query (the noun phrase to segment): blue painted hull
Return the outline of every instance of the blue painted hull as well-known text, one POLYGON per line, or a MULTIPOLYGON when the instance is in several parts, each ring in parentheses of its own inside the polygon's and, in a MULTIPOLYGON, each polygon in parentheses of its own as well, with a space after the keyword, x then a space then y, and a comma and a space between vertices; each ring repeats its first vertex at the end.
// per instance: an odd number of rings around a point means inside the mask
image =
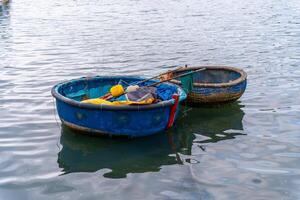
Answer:
POLYGON ((188 94, 188 102, 194 102, 194 99, 199 99, 201 103, 216 103, 232 101, 239 99, 241 97, 245 90, 247 85, 247 81, 245 80, 235 85, 224 87, 194 87, 191 93, 188 94))
MULTIPOLYGON (((118 106, 90 105, 79 103, 74 104, 73 100, 69 101, 69 98, 59 98, 55 95, 52 95, 56 97, 56 105, 59 117, 64 124, 74 129, 80 130, 92 135, 100 135, 98 134, 138 137, 150 135, 166 130, 169 118, 171 106, 174 104, 174 99, 167 103, 158 103, 158 105, 132 106, 118 106)), ((182 101, 186 98, 186 94, 178 87, 177 87, 180 92, 180 101, 182 101)), ((58 85, 53 87, 52 93, 59 93, 59 89, 63 85, 58 85)), ((178 107, 175 115, 178 116, 180 108, 178 107)), ((62 83, 66 85, 71 83, 62 83)), ((81 85, 76 83, 72 85, 81 85)), ((141 79, 133 79, 136 80, 143 80, 141 79)), ((100 79, 98 76, 96 79, 100 79)))

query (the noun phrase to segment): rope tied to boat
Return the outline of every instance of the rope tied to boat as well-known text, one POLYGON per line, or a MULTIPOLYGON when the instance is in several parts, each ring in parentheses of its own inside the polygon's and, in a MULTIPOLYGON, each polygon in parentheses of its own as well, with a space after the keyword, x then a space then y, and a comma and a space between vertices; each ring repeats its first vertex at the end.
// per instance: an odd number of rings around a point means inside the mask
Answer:
MULTIPOLYGON (((55 98, 53 97, 52 96, 52 100, 54 112, 53 112, 56 123, 56 125, 57 125, 59 130, 61 131, 61 127, 60 124, 57 119, 57 114, 55 102, 55 98)), ((56 145, 57 146, 59 151, 61 150, 60 141, 60 136, 57 140, 56 145)))

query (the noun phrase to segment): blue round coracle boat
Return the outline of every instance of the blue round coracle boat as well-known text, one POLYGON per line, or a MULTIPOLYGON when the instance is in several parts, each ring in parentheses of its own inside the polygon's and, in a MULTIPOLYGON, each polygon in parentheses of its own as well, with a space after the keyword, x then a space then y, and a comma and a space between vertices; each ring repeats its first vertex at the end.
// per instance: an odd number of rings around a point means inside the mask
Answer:
MULTIPOLYGON (((174 75, 182 74, 191 71, 195 71, 203 68, 203 71, 195 72, 193 75, 193 85, 192 90, 188 92, 187 103, 195 105, 221 103, 228 102, 236 100, 241 97, 244 92, 246 88, 247 82, 247 74, 242 70, 237 68, 225 66, 200 66, 198 67, 188 67, 178 70, 174 75)), ((171 82, 181 86, 181 81, 174 78, 171 82)))
MULTIPOLYGON (((141 77, 123 76, 107 77, 97 76, 95 77, 85 77, 57 84, 52 89, 52 94, 56 99, 56 107, 62 123, 69 127, 91 135, 99 135, 122 136, 137 137, 151 135, 166 130, 169 120, 171 109, 175 102, 175 100, 171 98, 171 99, 148 105, 121 105, 117 106, 113 105, 97 105, 80 102, 87 98, 97 98, 106 94, 112 86, 117 84, 121 81, 125 82, 129 84, 143 80, 141 77)), ((170 83, 161 83, 168 87, 176 87, 180 102, 186 99, 187 95, 180 87, 170 83)), ((143 85, 148 85, 157 82, 157 80, 152 80, 143 83, 143 85)), ((175 114, 175 118, 177 117, 180 109, 178 105, 175 114)))

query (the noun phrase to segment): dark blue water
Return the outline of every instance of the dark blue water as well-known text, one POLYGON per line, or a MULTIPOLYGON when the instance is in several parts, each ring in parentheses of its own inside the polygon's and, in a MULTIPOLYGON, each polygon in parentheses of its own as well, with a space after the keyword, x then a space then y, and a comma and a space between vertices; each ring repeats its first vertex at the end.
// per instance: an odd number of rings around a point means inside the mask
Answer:
POLYGON ((296 0, 249 0, 245 1, 231 0, 190 0, 146 1, 142 0, 106 1, 43 0, 19 1, 15 0, 4 6, 0 6, 0 142, 0 199, 191 199, 300 199, 300 19, 300 2, 296 0), (227 65, 240 67, 248 73, 248 86, 246 92, 238 102, 226 105, 188 110, 178 121, 176 127, 165 133, 133 140, 111 140, 107 138, 93 138, 79 135, 61 126, 55 112, 53 99, 50 93, 51 86, 61 81, 82 76, 103 75, 155 75, 171 66, 186 65, 227 65))

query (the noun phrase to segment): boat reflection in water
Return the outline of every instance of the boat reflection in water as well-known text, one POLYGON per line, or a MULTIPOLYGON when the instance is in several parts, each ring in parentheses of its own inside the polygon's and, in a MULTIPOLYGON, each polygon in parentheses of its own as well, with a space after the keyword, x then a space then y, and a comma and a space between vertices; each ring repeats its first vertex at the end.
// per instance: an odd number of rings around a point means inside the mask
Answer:
POLYGON ((2 27, 1 26, 2 24, 1 23, 2 19, 8 18, 10 13, 9 14, 10 4, 9 6, 8 1, 4 2, 3 0, 2 1, 0 0, 0 24, 0 28, 4 28, 2 27))
POLYGON ((64 126, 62 130, 61 143, 63 147, 58 156, 58 162, 60 167, 63 168, 66 173, 75 172, 92 172, 106 168, 112 170, 111 172, 104 174, 104 177, 115 178, 120 178, 125 177, 129 173, 138 173, 159 171, 162 165, 171 165, 176 163, 176 159, 168 154, 172 153, 168 143, 167 136, 166 134, 158 134, 148 137, 131 139, 119 138, 114 139, 108 138, 94 137, 77 134, 72 130, 64 126))
POLYGON ((99 137, 99 138, 82 135, 64 126, 62 127, 61 142, 62 148, 58 155, 58 163, 65 173, 80 172, 94 172, 103 169, 110 169, 111 171, 104 174, 104 177, 111 178, 124 178, 130 173, 158 172, 162 166, 167 165, 180 164, 189 162, 189 159, 180 158, 192 154, 191 149, 192 145, 199 145, 199 143, 214 143, 221 140, 232 139, 237 135, 242 135, 242 119, 244 114, 240 107, 236 102, 231 104, 223 105, 218 107, 200 108, 193 108, 187 114, 187 116, 178 120, 176 127, 166 132, 143 138, 130 139, 120 138, 115 139, 99 137), (205 139, 200 141, 198 136, 205 139))
MULTIPOLYGON (((242 121, 244 116, 244 113, 241 108, 244 106, 239 105, 237 101, 229 104, 214 105, 202 107, 184 108, 187 112, 186 116, 178 119, 175 129, 177 151, 184 154, 188 155, 192 155, 191 148, 193 144, 198 144, 215 143, 224 140, 233 139, 239 135, 244 135, 243 130, 243 125, 242 121)), ((198 146, 201 148, 203 146, 198 146)))

